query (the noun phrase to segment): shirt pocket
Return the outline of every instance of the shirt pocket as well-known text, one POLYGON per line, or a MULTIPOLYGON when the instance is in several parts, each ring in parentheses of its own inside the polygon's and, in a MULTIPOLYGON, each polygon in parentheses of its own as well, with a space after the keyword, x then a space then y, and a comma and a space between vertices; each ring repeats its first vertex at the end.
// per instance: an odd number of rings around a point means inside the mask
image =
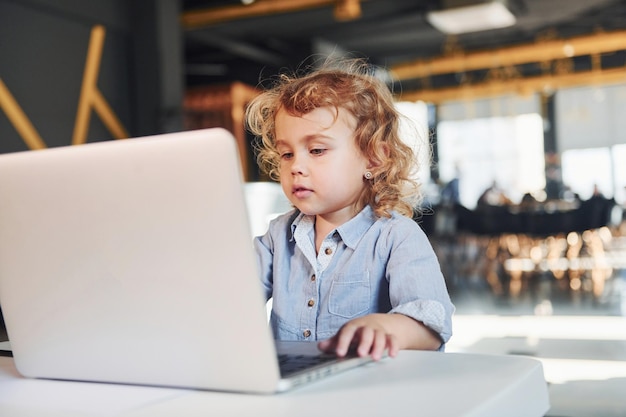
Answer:
POLYGON ((345 318, 353 318, 362 315, 368 311, 370 307, 371 287, 369 277, 369 272, 357 274, 342 274, 337 276, 332 282, 329 294, 329 313, 338 316, 345 318))

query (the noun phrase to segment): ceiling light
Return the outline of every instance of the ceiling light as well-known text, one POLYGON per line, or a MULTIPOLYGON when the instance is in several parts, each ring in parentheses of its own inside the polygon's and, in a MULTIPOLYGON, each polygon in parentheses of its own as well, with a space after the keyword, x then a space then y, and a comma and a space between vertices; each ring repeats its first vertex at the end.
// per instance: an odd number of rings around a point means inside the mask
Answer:
POLYGON ((491 1, 482 3, 428 12, 426 16, 429 23, 441 32, 448 34, 457 34, 509 27, 515 24, 516 18, 506 6, 504 2, 496 1, 491 1))

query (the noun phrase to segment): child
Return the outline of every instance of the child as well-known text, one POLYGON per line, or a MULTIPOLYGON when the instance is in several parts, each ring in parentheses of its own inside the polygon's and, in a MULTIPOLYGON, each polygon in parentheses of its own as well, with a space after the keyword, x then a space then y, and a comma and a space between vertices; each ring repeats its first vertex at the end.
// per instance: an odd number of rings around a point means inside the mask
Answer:
POLYGON ((368 73, 366 64, 358 61, 346 61, 335 67, 328 65, 300 78, 282 75, 273 88, 257 96, 248 107, 246 117, 248 129, 260 139, 258 161, 262 169, 272 178, 280 181, 283 191, 295 208, 272 221, 266 234, 255 239, 266 297, 273 299, 270 322, 275 338, 281 340, 317 340, 321 350, 343 356, 351 349, 359 355, 380 359, 385 351, 393 358, 400 349, 443 349, 451 334, 451 317, 454 312, 436 256, 424 233, 412 218, 413 206, 407 201, 408 193, 418 189, 409 176, 415 164, 413 151, 399 137, 399 115, 386 85, 368 73))

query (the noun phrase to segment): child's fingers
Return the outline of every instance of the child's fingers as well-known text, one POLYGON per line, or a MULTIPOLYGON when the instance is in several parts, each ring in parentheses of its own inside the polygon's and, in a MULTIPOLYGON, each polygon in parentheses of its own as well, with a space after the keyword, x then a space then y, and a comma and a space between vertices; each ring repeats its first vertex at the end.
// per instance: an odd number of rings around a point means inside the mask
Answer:
POLYGON ((333 338, 334 338, 336 342, 335 353, 341 357, 346 356, 359 329, 359 327, 349 322, 350 323, 345 324, 333 338))
POLYGON ((389 336, 382 332, 376 332, 375 339, 374 337, 373 343, 370 354, 374 360, 380 360, 382 357, 386 348, 388 347, 388 342, 389 336))
POLYGON ((399 351, 399 344, 398 339, 396 336, 392 335, 388 335, 388 346, 387 344, 388 350, 388 355, 394 359, 397 355, 399 351))
POLYGON ((361 339, 358 341, 357 356, 364 357, 369 355, 372 349, 372 347, 377 336, 377 332, 373 329, 368 327, 361 327, 358 332, 357 336, 361 339))
POLYGON ((330 353, 334 348, 335 343, 334 341, 334 337, 324 340, 318 342, 318 348, 324 352, 326 353, 330 353))

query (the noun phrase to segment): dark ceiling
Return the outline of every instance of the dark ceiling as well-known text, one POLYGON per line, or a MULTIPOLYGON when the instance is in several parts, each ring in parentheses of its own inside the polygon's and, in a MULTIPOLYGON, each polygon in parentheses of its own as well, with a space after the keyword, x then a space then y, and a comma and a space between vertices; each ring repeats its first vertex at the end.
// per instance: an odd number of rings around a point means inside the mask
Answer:
MULTIPOLYGON (((225 10, 245 13, 247 7, 239 1, 184 0, 183 23, 184 27, 186 76, 188 86, 222 83, 238 80, 256 86, 259 81, 273 75, 282 68, 294 69, 305 59, 334 51, 368 58, 372 63, 388 68, 402 63, 442 56, 457 51, 467 52, 492 49, 535 42, 539 39, 565 39, 593 33, 621 31, 626 29, 626 0, 518 0, 511 3, 517 18, 516 25, 507 28, 465 34, 449 37, 434 28, 424 19, 427 11, 442 8, 442 0, 360 0, 361 16, 352 20, 340 21, 335 18, 333 2, 320 0, 318 6, 298 11, 273 11, 269 14, 251 17, 241 16, 231 19, 192 25, 186 18, 208 11, 207 16, 215 16, 225 10)), ((626 66, 625 50, 602 55, 602 67, 626 66)), ((457 82, 459 77, 458 72, 435 81, 443 85, 457 82)), ((525 65, 517 69, 527 75, 539 71, 538 66, 525 65)), ((590 67, 589 60, 579 56, 572 65, 590 67)), ((261 3, 289 3, 284 0, 256 0, 256 8, 261 3)), ((404 80, 405 85, 410 85, 411 80, 404 80)), ((292 0, 293 5, 300 0, 292 0)))

